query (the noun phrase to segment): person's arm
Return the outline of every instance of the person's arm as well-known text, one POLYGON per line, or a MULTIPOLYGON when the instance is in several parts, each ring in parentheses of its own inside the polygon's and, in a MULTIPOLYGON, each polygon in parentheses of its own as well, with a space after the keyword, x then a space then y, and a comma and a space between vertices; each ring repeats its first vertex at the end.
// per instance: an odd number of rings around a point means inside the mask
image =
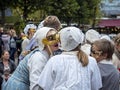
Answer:
MULTIPOLYGON (((41 73, 38 80, 37 85, 36 87, 39 87, 42 88, 43 90, 51 90, 52 87, 53 87, 54 79, 55 79, 55 72, 53 68, 53 65, 52 64, 54 63, 53 60, 51 59, 47 62, 47 64, 45 65, 45 67, 41 73), (54 72, 54 73, 53 72, 54 72)), ((33 89, 36 90, 36 89, 33 89)), ((35 88, 35 87, 34 88, 35 88)))
POLYGON ((33 90, 33 88, 36 84, 41 73, 47 61, 45 57, 39 52, 35 52, 28 61, 29 77, 30 75, 29 79, 30 77, 30 90, 33 90))

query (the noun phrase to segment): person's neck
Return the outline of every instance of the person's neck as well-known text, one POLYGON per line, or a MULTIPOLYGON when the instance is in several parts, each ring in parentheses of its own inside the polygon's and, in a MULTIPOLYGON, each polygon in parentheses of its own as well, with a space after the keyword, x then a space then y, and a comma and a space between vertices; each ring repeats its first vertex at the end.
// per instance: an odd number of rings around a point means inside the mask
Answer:
POLYGON ((8 59, 3 59, 3 62, 8 62, 8 59))
POLYGON ((8 60, 5 60, 4 58, 3 63, 5 66, 8 65, 8 60))

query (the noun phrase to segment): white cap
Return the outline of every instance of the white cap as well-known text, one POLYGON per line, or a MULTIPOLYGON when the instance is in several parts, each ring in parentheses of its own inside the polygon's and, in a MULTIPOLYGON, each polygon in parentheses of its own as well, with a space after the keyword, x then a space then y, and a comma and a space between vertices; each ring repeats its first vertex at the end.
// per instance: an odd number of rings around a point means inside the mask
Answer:
POLYGON ((52 29, 54 28, 45 27, 41 27, 43 28, 38 29, 36 33, 36 37, 35 38, 39 46, 40 50, 43 50, 44 48, 44 44, 42 42, 43 39, 46 38, 47 33, 52 29))
POLYGON ((102 35, 100 39, 105 39, 109 41, 111 41, 110 37, 107 35, 103 35, 103 37, 102 35))
POLYGON ((60 37, 61 45, 60 49, 67 51, 69 51, 75 49, 79 44, 83 43, 84 39, 84 35, 82 31, 78 28, 74 27, 67 27, 62 29, 61 29, 59 33, 60 33, 60 37))
POLYGON ((37 31, 40 30, 40 28, 44 27, 43 23, 44 23, 44 20, 39 23, 41 24, 39 24, 36 32, 34 33, 33 38, 37 37, 36 36, 37 31))
POLYGON ((38 26, 38 29, 42 28, 43 26, 44 28, 43 22, 44 24, 44 20, 40 22, 38 26))
POLYGON ((92 29, 88 30, 85 34, 85 36, 86 40, 87 40, 92 43, 95 41, 100 39, 100 34, 95 30, 92 29))
POLYGON ((114 44, 114 41, 107 35, 103 35, 103 37, 102 35, 100 39, 105 39, 109 41, 113 44, 114 44))
POLYGON ((36 30, 37 28, 37 26, 33 24, 27 24, 24 29, 24 32, 26 36, 27 34, 29 29, 31 28, 36 30))

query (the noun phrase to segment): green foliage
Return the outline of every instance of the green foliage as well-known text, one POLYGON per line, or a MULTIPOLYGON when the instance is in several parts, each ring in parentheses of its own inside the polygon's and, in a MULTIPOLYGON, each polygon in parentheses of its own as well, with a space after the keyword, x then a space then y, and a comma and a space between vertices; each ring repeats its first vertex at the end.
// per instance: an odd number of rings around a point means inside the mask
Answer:
POLYGON ((14 23, 20 21, 20 18, 17 16, 9 16, 7 17, 6 18, 6 23, 14 23))
POLYGON ((4 10, 8 7, 10 7, 12 2, 10 1, 12 0, 0 0, 0 10, 4 9, 2 10, 4 10))
POLYGON ((73 19, 75 17, 76 13, 76 12, 80 7, 76 1, 77 0, 59 0, 61 1, 57 0, 49 0, 48 5, 49 6, 45 9, 48 13, 49 15, 53 14, 51 15, 55 15, 59 17, 61 21, 64 21, 69 24, 73 19))
POLYGON ((46 1, 44 0, 45 1, 41 0, 14 0, 13 7, 16 8, 16 7, 20 10, 18 11, 22 11, 21 14, 22 15, 24 20, 26 21, 26 19, 27 19, 29 14, 33 13, 40 9, 42 9, 43 3, 46 1))
MULTIPOLYGON (((99 8, 100 0, 11 0, 10 5, 11 3, 10 7, 12 6, 14 8, 13 12, 16 17, 17 15, 16 19, 13 18, 12 20, 15 22, 20 22, 20 24, 19 28, 23 28, 24 25, 22 24, 21 23, 25 21, 29 18, 34 20, 38 22, 46 17, 46 15, 57 15, 61 22, 64 22, 68 24, 72 23, 85 24, 89 24, 93 25, 97 23, 95 19, 101 16, 99 8)), ((3 3, 7 3, 8 0, 4 0, 6 1, 3 3)), ((3 0, 1 0, 0 2, 0 6, 1 4, 3 0)), ((9 19, 7 20, 11 22, 9 19)))
POLYGON ((25 26, 26 25, 24 21, 19 21, 14 24, 14 28, 16 31, 17 35, 19 35, 22 31, 23 33, 23 30, 25 26))
POLYGON ((91 1, 87 0, 82 1, 84 0, 76 0, 78 3, 80 7, 79 11, 78 9, 78 14, 76 14, 80 16, 77 16, 81 19, 80 20, 79 22, 85 24, 85 23, 90 24, 91 22, 91 24, 95 22, 93 21, 97 18, 96 17, 100 16, 100 12, 99 8, 100 0, 89 0, 91 1))

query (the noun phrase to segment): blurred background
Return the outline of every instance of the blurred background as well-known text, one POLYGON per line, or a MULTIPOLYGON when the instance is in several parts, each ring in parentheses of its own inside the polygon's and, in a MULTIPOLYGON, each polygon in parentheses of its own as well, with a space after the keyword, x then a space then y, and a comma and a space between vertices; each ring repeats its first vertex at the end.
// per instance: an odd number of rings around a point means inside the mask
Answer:
POLYGON ((85 32, 89 29, 92 28, 96 30, 101 33, 110 34, 111 36, 115 36, 113 35, 116 34, 120 32, 120 0, 0 0, 0 27, 4 27, 7 30, 11 29, 9 28, 14 28, 18 34, 19 33, 24 30, 24 28, 26 24, 31 22, 37 25, 47 16, 50 15, 56 15, 60 20, 63 26, 63 27, 70 26, 76 26, 80 28, 85 32))

